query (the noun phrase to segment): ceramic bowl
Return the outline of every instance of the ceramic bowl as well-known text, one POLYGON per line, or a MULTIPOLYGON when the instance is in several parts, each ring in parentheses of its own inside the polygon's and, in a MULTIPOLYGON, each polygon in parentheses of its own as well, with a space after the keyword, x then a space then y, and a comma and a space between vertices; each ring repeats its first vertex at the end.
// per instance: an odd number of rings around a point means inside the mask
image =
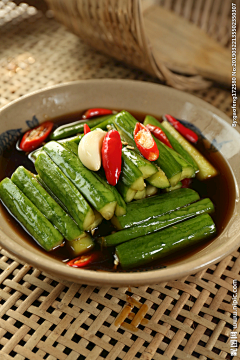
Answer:
POLYGON ((116 273, 77 269, 69 267, 64 264, 50 257, 28 243, 15 232, 1 212, 0 217, 0 245, 21 260, 34 266, 53 276, 74 282, 104 286, 109 285, 120 286, 152 284, 175 279, 194 273, 215 263, 232 252, 239 246, 240 240, 240 207, 238 190, 240 179, 240 135, 231 125, 231 120, 221 112, 207 103, 189 94, 156 84, 136 81, 120 80, 86 80, 54 86, 25 96, 0 109, 0 163, 3 150, 22 133, 34 125, 37 121, 42 122, 47 118, 51 118, 93 107, 107 107, 119 109, 126 109, 160 116, 165 113, 169 113, 178 118, 186 120, 199 128, 202 133, 221 153, 227 161, 233 173, 236 193, 236 199, 233 214, 223 232, 216 239, 200 250, 188 257, 165 268, 151 271, 127 273, 116 273))

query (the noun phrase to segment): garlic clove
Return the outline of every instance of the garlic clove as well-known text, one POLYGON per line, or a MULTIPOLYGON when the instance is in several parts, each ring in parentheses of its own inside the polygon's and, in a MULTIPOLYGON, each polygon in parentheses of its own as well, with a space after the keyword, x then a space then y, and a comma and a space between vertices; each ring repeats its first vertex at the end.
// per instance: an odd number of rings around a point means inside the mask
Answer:
POLYGON ((85 135, 84 135, 79 144, 78 149, 78 154, 79 158, 83 164, 85 166, 89 169, 93 171, 97 171, 100 169, 101 165, 101 151, 103 140, 106 134, 106 132, 101 129, 97 129, 95 130, 90 132, 85 135))

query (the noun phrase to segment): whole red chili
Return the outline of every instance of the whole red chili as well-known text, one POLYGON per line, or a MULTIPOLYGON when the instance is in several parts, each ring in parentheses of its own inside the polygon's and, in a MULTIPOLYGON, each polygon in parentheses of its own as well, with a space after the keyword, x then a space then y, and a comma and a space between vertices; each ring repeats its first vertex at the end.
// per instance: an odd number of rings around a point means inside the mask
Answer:
POLYGON ((138 122, 135 127, 134 132, 134 138, 136 145, 138 148, 140 152, 147 160, 152 161, 156 161, 159 156, 159 151, 157 146, 152 136, 150 131, 142 124, 138 122))
POLYGON ((96 261, 100 256, 100 252, 96 252, 89 254, 81 255, 67 262, 67 265, 73 267, 79 268, 84 267, 90 264, 91 263, 96 261))
POLYGON ((53 122, 47 121, 36 127, 35 128, 30 130, 25 133, 20 143, 19 148, 22 150, 27 152, 32 151, 39 147, 48 136, 50 133, 53 127, 53 122))
POLYGON ((146 126, 149 131, 159 140, 163 143, 170 148, 172 148, 172 147, 166 135, 162 130, 162 129, 156 126, 149 124, 146 125, 146 126))
POLYGON ((167 120, 167 121, 171 123, 176 130, 188 140, 193 143, 195 143, 198 141, 198 137, 196 133, 191 130, 187 128, 176 119, 170 115, 166 114, 164 116, 167 120))
POLYGON ((85 119, 88 119, 98 116, 108 115, 113 114, 113 111, 109 109, 101 108, 91 108, 93 109, 88 109, 84 114, 82 117, 85 119))
POLYGON ((106 178, 109 184, 115 186, 117 183, 119 179, 121 171, 122 155, 122 145, 120 135, 118 131, 116 130, 110 130, 105 136, 103 141, 102 148, 102 164, 105 172, 106 178))
POLYGON ((88 124, 84 124, 84 135, 85 135, 91 131, 90 126, 89 128, 88 124))

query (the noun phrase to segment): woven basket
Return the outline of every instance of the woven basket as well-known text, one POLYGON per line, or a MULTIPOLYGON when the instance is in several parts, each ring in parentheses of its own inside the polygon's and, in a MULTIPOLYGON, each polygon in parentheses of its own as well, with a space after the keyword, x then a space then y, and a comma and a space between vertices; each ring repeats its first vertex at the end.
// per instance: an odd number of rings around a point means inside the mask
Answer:
POLYGON ((98 50, 119 60, 145 71, 172 86, 179 89, 190 90, 202 89, 210 86, 211 82, 206 80, 207 79, 230 85, 231 77, 230 39, 231 33, 231 0, 207 0, 201 1, 185 0, 46 0, 54 12, 56 18, 87 43, 98 50), (174 44, 177 44, 181 43, 179 50, 174 44), (172 44, 169 48, 168 37, 172 44), (180 64, 178 61, 181 56, 180 64))

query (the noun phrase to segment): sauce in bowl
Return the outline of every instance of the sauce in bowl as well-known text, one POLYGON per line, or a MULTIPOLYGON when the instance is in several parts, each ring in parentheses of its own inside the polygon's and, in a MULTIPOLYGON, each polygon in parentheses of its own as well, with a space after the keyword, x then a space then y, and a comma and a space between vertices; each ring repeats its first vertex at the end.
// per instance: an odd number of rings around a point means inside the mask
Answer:
MULTIPOLYGON (((199 245, 192 246, 179 252, 175 255, 168 256, 163 259, 153 261, 146 266, 130 270, 133 271, 141 271, 157 269, 179 261, 191 255, 204 247, 217 236, 219 236, 232 216, 235 200, 235 188, 232 174, 227 163, 220 153, 204 138, 200 138, 196 147, 220 173, 216 176, 208 179, 204 181, 200 181, 194 178, 190 187, 198 192, 201 198, 205 198, 209 197, 215 205, 215 211, 211 216, 216 225, 217 233, 215 237, 211 238, 199 245)), ((34 165, 25 153, 18 150, 15 142, 9 149, 5 150, 0 161, 0 181, 7 176, 10 177, 17 167, 21 165, 35 174, 34 165)), ((114 248, 102 248, 103 255, 100 260, 85 268, 101 271, 116 271, 113 264, 113 258, 114 248)), ((6 220, 10 222, 15 232, 32 246, 40 248, 27 233, 23 230, 21 226, 8 212, 1 203, 1 212, 6 220)), ((48 253, 48 256, 53 257, 61 261, 66 262, 73 257, 66 246, 62 246, 48 253)), ((97 228, 94 234, 94 238, 109 234, 115 230, 110 221, 103 220, 102 224, 97 228)), ((80 119, 81 112, 76 114, 68 114, 59 118, 50 120, 54 122, 56 127, 80 119)), ((130 111, 133 116, 139 121, 143 121, 145 114, 130 111)), ((100 249, 100 245, 96 241, 96 246, 94 250, 100 249)), ((119 266, 117 271, 123 271, 119 266)))

